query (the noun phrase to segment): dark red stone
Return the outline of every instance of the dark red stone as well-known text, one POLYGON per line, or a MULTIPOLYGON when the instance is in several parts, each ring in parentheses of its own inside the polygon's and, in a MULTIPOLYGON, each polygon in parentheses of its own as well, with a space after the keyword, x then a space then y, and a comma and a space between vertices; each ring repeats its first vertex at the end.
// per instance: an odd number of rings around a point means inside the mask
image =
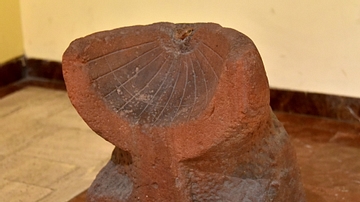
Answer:
POLYGON ((269 88, 266 75, 261 58, 254 44, 249 38, 233 29, 225 28, 212 23, 182 24, 159 23, 145 26, 134 26, 96 33, 72 42, 63 57, 63 72, 71 102, 88 125, 98 134, 115 145, 111 161, 101 171, 88 191, 88 201, 167 201, 305 201, 295 154, 285 130, 273 114, 269 104, 269 88))

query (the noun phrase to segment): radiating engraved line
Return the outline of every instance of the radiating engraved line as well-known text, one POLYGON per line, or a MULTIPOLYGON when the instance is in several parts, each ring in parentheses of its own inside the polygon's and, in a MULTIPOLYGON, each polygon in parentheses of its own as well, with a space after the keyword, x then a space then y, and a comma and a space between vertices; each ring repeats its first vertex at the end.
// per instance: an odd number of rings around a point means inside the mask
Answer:
MULTIPOLYGON (((118 79, 116 75, 109 64, 107 60, 107 58, 105 58, 105 62, 108 68, 113 75, 114 79, 121 85, 121 83, 118 79)), ((116 91, 118 89, 116 85, 116 91)), ((103 50, 102 52, 104 52, 103 50)))
POLYGON ((201 49, 197 49, 197 50, 202 56, 208 64, 209 64, 210 68, 214 74, 216 78, 216 80, 219 80, 218 76, 215 71, 215 70, 212 65, 205 56, 200 50, 201 49))
POLYGON ((157 117, 155 121, 153 122, 156 123, 160 117, 163 113, 167 106, 169 102, 172 97, 175 90, 175 88, 177 84, 180 74, 180 71, 178 71, 178 74, 174 84, 170 95, 165 105, 160 113, 157 117))
POLYGON ((177 115, 178 112, 181 106, 185 95, 187 83, 188 83, 188 70, 189 68, 186 62, 184 62, 184 64, 186 67, 186 76, 185 81, 184 88, 181 99, 180 98, 180 102, 176 110, 174 115, 171 120, 172 121, 174 120, 177 115))
MULTIPOLYGON (((197 98, 197 89, 196 85, 197 81, 196 78, 196 74, 192 59, 190 57, 190 61, 192 69, 194 82, 194 101, 191 107, 190 113, 188 115, 187 120, 189 121, 191 117, 191 115, 193 112, 193 110, 196 104, 197 98)), ((188 59, 189 61, 189 56, 188 59)))
POLYGON ((154 58, 154 59, 144 66, 133 75, 124 82, 119 86, 115 86, 118 87, 116 88, 115 89, 111 91, 107 94, 104 96, 106 97, 110 94, 116 91, 117 89, 118 88, 124 87, 123 86, 125 85, 134 78, 136 78, 137 75, 138 77, 139 72, 143 71, 147 67, 153 62, 161 56, 164 52, 164 51, 162 52, 154 58))
MULTIPOLYGON (((155 47, 155 48, 148 50, 140 55, 134 59, 118 67, 116 67, 113 71, 115 72, 120 70, 125 67, 126 67, 130 64, 136 61, 147 54, 153 51, 154 50, 158 49, 160 47, 155 47)), ((97 81, 97 80, 102 78, 112 73, 110 72, 108 72, 98 77, 93 79, 93 81, 97 81)), ((106 61, 106 58, 105 59, 106 61)))
MULTIPOLYGON (((132 96, 120 109, 120 110, 124 109, 124 107, 128 104, 137 96, 147 87, 148 87, 149 84, 154 78, 158 73, 162 67, 161 65, 161 67, 156 73, 145 86, 132 96)), ((153 60, 148 64, 146 66, 150 65, 153 61, 156 61, 154 60, 153 60)), ((163 52, 157 57, 155 58, 158 58, 163 52)))
MULTIPOLYGON (((171 83, 169 83, 173 80, 172 79, 171 77, 168 83, 167 83, 165 87, 165 91, 163 92, 158 96, 159 98, 160 99, 164 93, 167 93, 166 89, 169 88, 170 88, 171 83)), ((156 102, 155 107, 155 108, 159 106, 162 107, 166 106, 164 105, 159 105, 160 102, 156 102)), ((176 62, 178 62, 178 60, 173 59, 176 60, 172 63, 171 68, 171 70, 174 66, 175 68, 175 65, 172 65, 176 62)), ((167 79, 169 75, 168 73, 165 78, 167 81, 167 79)), ((170 72, 171 72, 170 70, 169 74, 170 72)))
POLYGON ((202 44, 209 49, 214 53, 223 61, 225 60, 220 56, 222 55, 219 54, 213 49, 208 45, 201 41, 201 45, 202 44))
MULTIPOLYGON (((150 101, 149 101, 140 114, 138 119, 136 123, 138 123, 140 120, 141 116, 151 104, 152 102, 155 98, 158 93, 165 82, 166 81, 171 69, 172 69, 174 62, 173 60, 172 62, 169 69, 167 70, 166 75, 161 84, 155 93, 150 101)), ((166 60, 162 65, 161 68, 165 65, 168 60, 168 59, 170 56, 169 54, 169 56, 166 60)), ((156 78, 154 77, 158 75, 157 74, 153 77, 154 78, 156 78)), ((155 109, 156 107, 158 105, 155 105, 155 109)), ((159 71, 160 73, 160 70, 159 71)))
POLYGON ((209 100, 208 95, 208 90, 206 77, 205 73, 200 64, 198 60, 199 60, 196 53, 194 53, 195 55, 196 60, 197 58, 196 62, 199 66, 203 76, 203 82, 204 80, 206 95, 205 93, 206 102, 204 103, 208 103, 208 98, 209 100))
POLYGON ((113 51, 113 52, 108 53, 104 53, 104 50, 103 53, 104 55, 94 58, 86 62, 85 64, 99 60, 110 55, 112 55, 122 51, 131 50, 129 49, 135 48, 139 46, 139 47, 141 46, 150 44, 156 42, 157 40, 153 41, 147 42, 140 44, 136 44, 136 45, 121 49, 113 51))

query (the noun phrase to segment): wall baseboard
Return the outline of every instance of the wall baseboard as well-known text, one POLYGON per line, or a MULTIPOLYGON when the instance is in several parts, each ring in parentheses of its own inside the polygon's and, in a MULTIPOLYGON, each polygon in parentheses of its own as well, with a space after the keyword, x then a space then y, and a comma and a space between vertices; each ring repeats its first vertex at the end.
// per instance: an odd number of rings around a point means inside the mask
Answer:
POLYGON ((324 94, 295 91, 275 89, 270 89, 271 96, 270 103, 273 110, 286 112, 291 113, 303 114, 324 117, 344 121, 356 122, 360 122, 360 98, 354 98, 341 96, 324 94))
MULTIPOLYGON (((312 93, 279 89, 270 89, 271 98, 270 100, 271 106, 275 111, 279 111, 323 117, 349 122, 360 122, 360 98, 353 98, 341 96, 324 94, 312 93)), ((28 58, 21 56, 0 66, 0 88, 13 83, 17 82, 19 85, 12 85, 10 92, 27 85, 33 85, 66 90, 65 87, 62 72, 62 66, 60 62, 28 58)))
POLYGON ((41 78, 50 80, 55 81, 64 81, 64 79, 62 73, 62 66, 60 62, 44 60, 36 59, 28 58, 30 59, 26 59, 26 71, 27 69, 26 76, 28 77, 37 78, 41 78))
POLYGON ((61 62, 43 60, 35 59, 28 59, 24 56, 20 56, 0 65, 0 98, 23 88, 27 86, 36 86, 50 88, 55 89, 66 90, 62 74, 61 62))
POLYGON ((20 56, 2 64, 0 64, 0 87, 5 86, 12 83, 17 81, 23 78, 24 76, 25 67, 24 63, 25 59, 24 56, 20 56))
POLYGON ((37 59, 27 58, 24 56, 20 56, 11 60, 0 65, 0 87, 2 87, 12 83, 20 81, 24 79, 41 80, 64 82, 62 71, 62 66, 60 62, 37 59))

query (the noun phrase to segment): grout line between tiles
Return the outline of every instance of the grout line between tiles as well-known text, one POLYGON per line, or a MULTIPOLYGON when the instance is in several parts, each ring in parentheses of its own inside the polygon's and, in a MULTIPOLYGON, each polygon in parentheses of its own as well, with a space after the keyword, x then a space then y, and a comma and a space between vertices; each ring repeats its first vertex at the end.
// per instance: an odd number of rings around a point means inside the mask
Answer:
POLYGON ((57 190, 50 187, 41 186, 36 184, 23 182, 21 181, 13 180, 4 178, 0 178, 8 181, 9 181, 10 184, 12 182, 19 183, 23 184, 37 187, 52 190, 50 191, 54 191, 57 190))

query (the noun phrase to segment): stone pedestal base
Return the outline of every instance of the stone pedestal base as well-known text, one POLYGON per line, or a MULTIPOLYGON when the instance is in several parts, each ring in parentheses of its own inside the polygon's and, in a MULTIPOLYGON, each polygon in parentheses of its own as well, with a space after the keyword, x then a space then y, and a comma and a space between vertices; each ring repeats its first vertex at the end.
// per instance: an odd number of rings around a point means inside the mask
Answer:
MULTIPOLYGON (((178 162, 172 166, 177 167, 178 173, 173 173, 175 181, 170 183, 178 186, 163 187, 170 194, 162 195, 155 194, 160 187, 156 181, 167 180, 161 178, 161 173, 158 179, 153 179, 153 183, 149 184, 143 189, 144 193, 139 193, 135 196, 132 194, 135 188, 133 181, 126 171, 131 171, 136 163, 131 161, 129 154, 117 148, 114 149, 112 158, 99 174, 87 193, 88 201, 96 202, 155 201, 175 201, 180 202, 211 201, 232 202, 249 201, 253 202, 280 201, 286 202, 291 201, 298 202, 305 201, 305 197, 300 179, 299 171, 296 165, 296 157, 287 133, 273 114, 271 121, 263 128, 263 134, 245 145, 229 144, 225 143, 221 145, 222 149, 218 148, 194 159, 178 162), (228 169, 233 172, 227 173, 228 169), (227 153, 218 152, 222 150, 227 153)), ((141 169, 146 173, 146 169, 154 169, 150 167, 141 169)))

